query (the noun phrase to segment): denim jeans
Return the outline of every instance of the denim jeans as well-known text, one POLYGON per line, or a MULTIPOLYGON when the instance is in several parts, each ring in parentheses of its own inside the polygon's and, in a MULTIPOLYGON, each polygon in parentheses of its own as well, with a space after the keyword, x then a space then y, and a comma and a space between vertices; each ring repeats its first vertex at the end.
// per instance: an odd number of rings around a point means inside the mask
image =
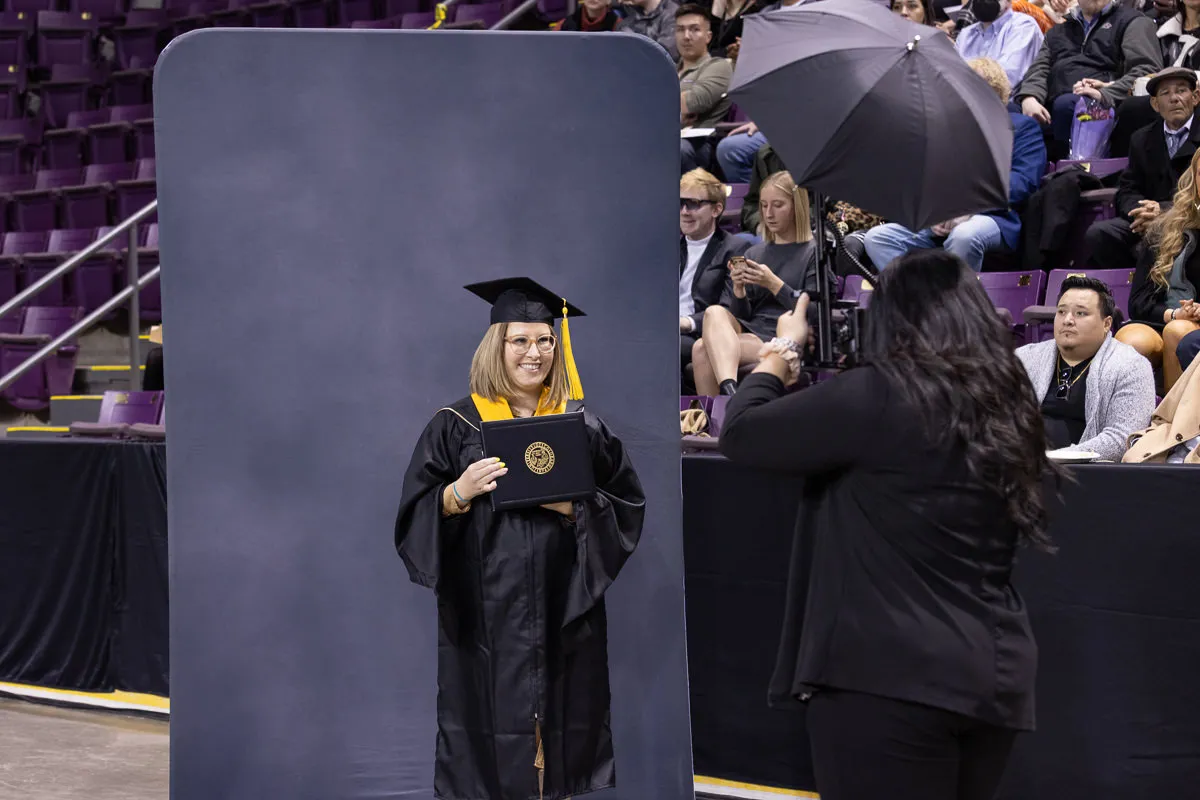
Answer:
MULTIPOLYGON (((993 218, 985 215, 974 215, 953 229, 942 246, 948 251, 960 257, 976 272, 981 271, 984 253, 1004 247, 1000 229, 993 218)), ((867 254, 876 267, 882 269, 898 258, 913 250, 932 248, 938 246, 930 228, 914 232, 900 225, 890 223, 872 229, 866 234, 864 243, 867 254)))
POLYGON ((716 157, 726 182, 731 183, 749 183, 752 176, 753 164, 758 150, 768 141, 760 131, 752 135, 745 133, 727 136, 718 143, 716 157))

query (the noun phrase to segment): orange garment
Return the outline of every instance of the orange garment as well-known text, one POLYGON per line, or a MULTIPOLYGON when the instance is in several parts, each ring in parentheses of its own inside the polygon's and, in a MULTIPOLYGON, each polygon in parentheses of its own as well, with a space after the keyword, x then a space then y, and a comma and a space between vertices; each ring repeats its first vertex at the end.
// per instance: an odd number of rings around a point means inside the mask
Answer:
POLYGON ((1050 30, 1054 25, 1054 23, 1044 10, 1026 0, 1013 0, 1012 9, 1014 12, 1026 14, 1034 18, 1037 22, 1043 34, 1050 30))

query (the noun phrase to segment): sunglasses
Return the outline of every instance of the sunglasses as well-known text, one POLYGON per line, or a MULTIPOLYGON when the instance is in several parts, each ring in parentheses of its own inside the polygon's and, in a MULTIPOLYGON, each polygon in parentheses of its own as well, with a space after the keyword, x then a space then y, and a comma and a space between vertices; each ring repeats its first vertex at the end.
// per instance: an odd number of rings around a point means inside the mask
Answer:
POLYGON ((712 204, 714 202, 706 199, 701 200, 686 198, 680 198, 680 206, 690 211, 696 211, 706 205, 712 204))
POLYGON ((1067 399, 1071 388, 1071 369, 1068 365, 1059 372, 1059 382, 1056 391, 1056 395, 1057 399, 1067 399))

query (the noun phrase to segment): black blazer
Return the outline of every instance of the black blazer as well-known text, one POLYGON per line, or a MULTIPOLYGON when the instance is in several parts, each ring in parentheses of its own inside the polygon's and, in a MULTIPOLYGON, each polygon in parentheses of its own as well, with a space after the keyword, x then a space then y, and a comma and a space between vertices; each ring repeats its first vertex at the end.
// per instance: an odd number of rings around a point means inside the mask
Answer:
POLYGON ((1200 143, 1200 113, 1193 117, 1189 135, 1173 158, 1169 158, 1162 120, 1158 119, 1152 124, 1137 131, 1130 137, 1129 164, 1122 174, 1115 200, 1116 210, 1125 220, 1130 220, 1130 212, 1144 199, 1157 201, 1163 205, 1164 209, 1170 207, 1181 175, 1187 171, 1191 159, 1200 143))
POLYGON ((781 644, 769 694, 774 705, 791 705, 826 687, 925 704, 1012 729, 1033 729, 1036 650, 1023 601, 1010 582, 1019 533, 1008 519, 1005 501, 993 490, 968 481, 963 447, 937 444, 925 434, 920 413, 901 398, 878 370, 864 366, 790 395, 775 376, 753 373, 729 402, 719 448, 732 462, 806 475, 794 543, 781 644))
MULTIPOLYGON (((691 317, 696 327, 690 335, 698 337, 702 335, 702 325, 705 308, 720 302, 728 274, 728 262, 731 257, 742 254, 752 245, 746 239, 729 234, 717 227, 702 255, 692 285, 692 294, 695 310, 691 317)), ((687 249, 685 237, 681 236, 679 245, 680 249, 679 273, 681 278, 687 263, 687 249)))

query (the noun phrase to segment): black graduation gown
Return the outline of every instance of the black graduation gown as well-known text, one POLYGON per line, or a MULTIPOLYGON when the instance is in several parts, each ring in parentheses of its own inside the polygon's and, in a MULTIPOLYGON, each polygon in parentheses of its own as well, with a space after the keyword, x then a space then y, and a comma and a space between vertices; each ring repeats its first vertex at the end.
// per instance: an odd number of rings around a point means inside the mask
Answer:
POLYGON ((544 797, 548 800, 582 794, 616 784, 610 726, 605 607, 603 596, 638 543, 644 516, 644 492, 621 443, 596 416, 584 413, 598 490, 592 498, 575 502, 575 521, 542 507, 493 513, 486 496, 476 498, 468 513, 447 518, 441 515, 442 491, 472 463, 483 457, 479 415, 469 396, 433 416, 416 447, 405 478, 395 532, 395 544, 413 582, 435 590, 439 625, 435 795, 446 800, 527 800, 539 797, 535 727, 540 727, 544 752, 544 797))

